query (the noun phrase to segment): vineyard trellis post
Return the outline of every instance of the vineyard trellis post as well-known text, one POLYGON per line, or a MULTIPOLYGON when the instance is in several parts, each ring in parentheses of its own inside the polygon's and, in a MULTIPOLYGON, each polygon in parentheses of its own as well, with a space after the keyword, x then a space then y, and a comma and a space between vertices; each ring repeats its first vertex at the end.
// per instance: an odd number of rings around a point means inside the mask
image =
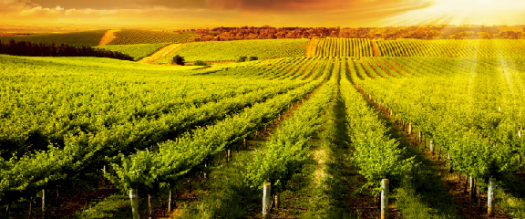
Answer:
POLYGON ((388 205, 389 187, 389 180, 387 179, 383 179, 381 185, 381 219, 387 219, 388 217, 388 205))
POLYGON ((42 212, 45 213, 45 189, 43 189, 42 192, 42 212))
POLYGON ((470 186, 469 195, 470 199, 473 200, 474 198, 474 180, 472 176, 470 176, 469 181, 469 188, 470 186))
POLYGON ((138 193, 137 189, 130 189, 129 192, 130 202, 131 200, 132 213, 133 219, 140 219, 139 204, 139 200, 138 193))
MULTIPOLYGON (((172 205, 171 207, 172 201, 172 191, 170 188, 169 192, 168 203, 168 213, 172 212, 171 211, 171 209, 172 205)), ((207 176, 205 175, 204 175, 205 177, 204 178, 207 176)), ((204 174, 206 174, 205 172, 204 174)))
POLYGON ((262 210, 262 214, 263 218, 266 218, 267 214, 268 215, 270 208, 271 188, 271 183, 264 183, 263 186, 263 191, 262 210))
POLYGON ((148 194, 148 202, 149 214, 148 218, 151 219, 152 219, 152 213, 151 200, 151 196, 152 195, 148 194))
POLYGON ((487 198, 488 204, 487 202, 488 207, 487 212, 489 217, 493 217, 494 216, 494 212, 495 190, 495 186, 496 180, 495 178, 491 178, 489 179, 488 196, 488 200, 487 198))
POLYGON ((29 210, 29 217, 31 217, 32 211, 32 204, 33 196, 30 197, 29 210))
POLYGON ((430 140, 429 144, 430 148, 431 155, 433 156, 434 154, 434 145, 433 140, 430 140))
POLYGON ((9 210, 11 203, 8 203, 6 207, 5 218, 8 219, 9 219, 9 214, 10 208, 9 210))

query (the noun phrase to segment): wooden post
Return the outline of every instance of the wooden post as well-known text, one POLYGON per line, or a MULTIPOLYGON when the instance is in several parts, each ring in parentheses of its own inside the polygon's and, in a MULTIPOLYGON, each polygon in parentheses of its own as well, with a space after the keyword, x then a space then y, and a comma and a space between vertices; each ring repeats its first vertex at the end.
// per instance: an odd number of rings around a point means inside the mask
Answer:
POLYGON ((409 123, 408 134, 411 135, 412 133, 412 127, 411 123, 409 123))
POLYGON ((42 212, 45 212, 45 189, 43 189, 42 192, 42 212))
POLYGON ((449 161, 447 164, 449 168, 449 173, 452 173, 453 169, 452 168, 452 158, 448 152, 447 154, 447 158, 449 161))
POLYGON ((129 196, 131 201, 132 213, 133 219, 140 219, 139 204, 139 199, 137 189, 130 189, 129 192, 129 196))
POLYGON ((468 190, 469 178, 469 177, 466 173, 465 178, 465 182, 464 191, 466 194, 468 190))
POLYGON ((280 206, 280 198, 279 194, 276 194, 274 197, 275 201, 273 202, 275 203, 274 206, 275 208, 279 208, 280 206))
POLYGON ((8 219, 9 219, 9 218, 10 212, 9 214, 10 208, 9 210, 11 203, 8 203, 6 207, 5 218, 8 219))
MULTIPOLYGON (((478 189, 476 184, 476 196, 478 201, 477 205, 478 203, 478 209, 481 211, 482 210, 481 197, 480 191, 479 188, 478 189)), ((476 179, 476 183, 477 185, 477 181, 476 179)))
POLYGON ((103 168, 103 177, 102 186, 105 187, 105 186, 106 182, 105 184, 106 178, 105 179, 106 173, 106 165, 104 165, 103 168))
POLYGON ((263 189, 262 212, 263 218, 266 218, 267 214, 268 215, 270 208, 271 187, 271 183, 264 183, 263 185, 263 189))
POLYGON ((148 194, 148 202, 149 214, 148 218, 151 219, 152 219, 152 213, 151 200, 151 196, 152 195, 148 194))
POLYGON ((171 211, 172 197, 172 190, 169 190, 168 205, 168 213, 172 212, 171 211))
POLYGON ((29 217, 31 217, 32 211, 32 201, 33 197, 31 195, 29 206, 29 217))
POLYGON ((494 195, 495 191, 495 187, 496 179, 494 178, 490 178, 489 180, 488 197, 488 215, 489 217, 493 217, 494 215, 494 203, 495 197, 494 195))
POLYGON ((430 140, 429 147, 430 145, 430 150, 432 157, 434 154, 434 147, 433 140, 430 140))
POLYGON ((227 160, 229 163, 230 159, 230 155, 231 157, 230 150, 229 148, 227 151, 227 160))
POLYGON ((381 195, 381 219, 387 219, 388 217, 388 205, 389 187, 389 180, 387 179, 383 179, 381 185, 382 190, 381 195))
POLYGON ((419 129, 418 131, 418 143, 420 144, 422 140, 422 133, 419 129))
POLYGON ((472 176, 470 176, 469 181, 469 188, 470 186, 469 195, 470 199, 473 200, 474 198, 474 180, 472 176))

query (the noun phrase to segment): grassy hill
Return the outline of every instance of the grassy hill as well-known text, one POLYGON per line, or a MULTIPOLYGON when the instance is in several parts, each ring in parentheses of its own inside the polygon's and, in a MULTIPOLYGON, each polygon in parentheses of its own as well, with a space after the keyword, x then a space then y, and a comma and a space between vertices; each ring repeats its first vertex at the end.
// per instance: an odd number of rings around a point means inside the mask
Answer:
POLYGON ((39 34, 24 36, 4 36, 0 37, 0 41, 6 42, 12 39, 16 41, 28 41, 34 43, 40 43, 53 44, 51 43, 59 44, 64 43, 73 46, 97 46, 101 38, 107 30, 91 30, 93 31, 88 31, 65 33, 57 33, 39 34))
POLYGON ((179 55, 185 58, 186 61, 191 62, 198 60, 209 61, 232 61, 236 60, 241 56, 255 56, 261 59, 269 58, 292 57, 300 57, 305 55, 306 49, 307 39, 272 39, 268 40, 252 40, 230 41, 216 41, 189 43, 176 52, 162 60, 161 63, 169 63, 175 55, 179 55))
POLYGON ((133 57, 135 61, 136 61, 153 53, 159 49, 167 45, 169 45, 165 43, 162 43, 158 44, 148 44, 126 45, 114 45, 98 46, 95 48, 100 48, 112 51, 123 52, 121 53, 127 54, 133 57))
POLYGON ((141 44, 149 44, 170 43, 175 44, 188 42, 191 38, 197 36, 194 32, 185 32, 180 34, 173 32, 152 31, 146 30, 135 30, 125 29, 115 33, 116 38, 107 45, 118 45, 141 44))

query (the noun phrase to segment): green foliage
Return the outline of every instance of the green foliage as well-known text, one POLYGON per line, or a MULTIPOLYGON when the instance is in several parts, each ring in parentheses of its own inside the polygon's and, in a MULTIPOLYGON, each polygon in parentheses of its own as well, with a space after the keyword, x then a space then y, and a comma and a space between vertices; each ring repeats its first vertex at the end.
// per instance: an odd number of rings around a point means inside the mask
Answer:
POLYGON ((97 46, 100 40, 106 31, 107 30, 96 30, 92 31, 75 32, 67 33, 61 33, 41 34, 37 34, 25 36, 0 36, 0 40, 5 43, 12 39, 16 41, 26 41, 39 44, 40 43, 51 44, 53 43, 58 45, 63 43, 72 46, 97 46))
POLYGON ((200 66, 207 66, 207 63, 201 60, 198 60, 194 62, 193 65, 200 66))
MULTIPOLYGON (((421 58, 417 60, 402 58, 398 58, 394 61, 405 69, 412 69, 417 65, 419 77, 409 77, 392 80, 387 76, 371 83, 366 80, 362 81, 357 79, 359 84, 377 100, 389 106, 402 118, 410 122, 444 149, 443 154, 450 154, 455 170, 484 181, 492 177, 498 178, 505 173, 518 169, 516 152, 523 151, 522 141, 517 135, 517 131, 523 122, 522 118, 513 112, 518 112, 514 104, 506 104, 502 97, 513 92, 509 87, 496 85, 499 79, 500 63, 493 59, 483 59, 421 58), (476 78, 463 74, 471 71, 476 68, 476 78), (464 92, 469 89, 469 93, 464 92)), ((523 62, 516 59, 517 63, 523 62)))
MULTIPOLYGON (((252 188, 262 188, 263 182, 268 182, 272 183, 272 189, 279 190, 283 189, 283 183, 287 181, 293 174, 309 157, 309 149, 311 145, 310 138, 319 128, 323 124, 322 113, 332 96, 333 92, 333 87, 337 81, 335 73, 327 84, 323 85, 309 101, 302 105, 300 109, 294 112, 294 116, 288 119, 271 139, 266 146, 267 150, 263 153, 257 154, 253 160, 248 166, 248 172, 246 176, 246 181, 252 188)), ((330 72, 328 72, 323 75, 328 76, 330 72)))
POLYGON ((245 56, 240 56, 237 60, 237 62, 245 62, 247 59, 247 57, 245 56))
MULTIPOLYGON (((388 130, 381 121, 376 113, 368 106, 366 100, 351 86, 353 86, 347 77, 348 74, 346 64, 348 62, 343 62, 341 81, 341 93, 347 108, 347 118, 349 121, 349 129, 351 136, 352 144, 355 149, 355 153, 352 159, 361 169, 360 173, 369 181, 370 185, 379 188, 381 179, 398 180, 413 168, 411 161, 414 158, 404 158, 403 149, 395 139, 391 139, 388 135, 388 130)), ((350 75, 354 76, 356 72, 352 70, 350 75)), ((355 69, 351 66, 350 69, 355 69)), ((350 59, 350 65, 352 64, 350 59)))
POLYGON ((165 43, 162 43, 158 44, 148 44, 126 45, 114 45, 98 46, 95 48, 101 48, 107 50, 121 52, 130 55, 135 61, 140 60, 140 59, 150 55, 161 48, 167 45, 169 45, 165 43))
MULTIPOLYGON (((228 143, 234 142, 246 135, 248 130, 252 130, 271 118, 289 102, 297 99, 316 85, 290 81, 286 83, 224 77, 197 77, 177 76, 184 72, 174 71, 170 67, 152 66, 106 59, 86 58, 43 58, 0 56, 3 65, 8 67, 0 71, 2 77, 31 70, 32 74, 25 77, 36 77, 29 81, 25 79, 2 81, 2 92, 9 92, 10 98, 0 109, 4 121, 0 126, 0 130, 3 134, 1 141, 17 147, 2 147, 2 155, 10 160, 0 159, 2 180, 0 184, 0 203, 6 203, 58 184, 65 185, 73 183, 82 178, 82 174, 92 172, 109 163, 114 163, 113 167, 118 175, 131 174, 125 178, 108 177, 123 190, 142 185, 141 191, 157 191, 160 181, 174 180, 202 161, 203 157, 216 153, 228 143), (206 125, 223 119, 234 112, 239 111, 249 105, 266 113, 247 112, 251 119, 237 118, 206 133, 202 127, 194 131, 194 137, 202 140, 200 146, 216 146, 197 150, 202 155, 191 153, 181 153, 173 147, 163 147, 154 152, 140 151, 134 155, 139 162, 130 162, 127 156, 137 149, 144 149, 194 129, 199 125, 206 125), (33 145, 34 141, 25 141, 34 133, 40 133, 42 145, 33 145), (275 97, 303 84, 301 89, 284 96, 275 97), (37 87, 39 91, 30 96, 17 92, 33 90, 37 87), (58 146, 47 149, 47 142, 59 142, 58 146), (14 101, 30 102, 33 105, 10 104, 14 101), (151 92, 151 84, 164 93, 151 92), (274 98, 269 105, 256 104, 274 98), (211 134, 217 136, 208 140, 206 136, 211 134), (30 62, 32 66, 20 64, 30 62), (130 108, 122 108, 123 104, 130 108), (78 96, 86 97, 79 100, 78 96), (234 124, 236 128, 229 128, 234 124)), ((187 141, 179 149, 188 148, 192 145, 187 141)), ((174 143, 166 142, 166 146, 174 143)))
POLYGON ((160 62, 163 63, 167 63, 173 56, 178 55, 185 57, 187 62, 192 62, 197 60, 210 61, 235 61, 241 56, 255 56, 261 59, 287 57, 300 57, 304 56, 306 49, 307 39, 273 39, 271 40, 251 40, 229 41, 214 41, 189 43, 176 52, 171 57, 167 57, 160 62))
POLYGON ((112 41, 107 45, 120 45, 143 44, 174 44, 187 43, 193 38, 197 36, 194 32, 186 32, 180 33, 161 31, 141 30, 137 30, 126 29, 115 32, 116 38, 112 41))
POLYGON ((178 55, 177 55, 173 57, 173 63, 177 64, 178 65, 183 65, 185 64, 185 60, 184 57, 182 57, 178 55))
POLYGON ((370 39, 360 38, 324 38, 319 40, 316 46, 315 51, 315 56, 334 57, 361 57, 374 56, 373 48, 372 47, 372 43, 370 39))
POLYGON ((400 40, 394 40, 376 41, 380 50, 381 56, 385 56, 392 57, 396 56, 405 57, 484 57, 522 57, 525 55, 524 51, 525 47, 524 40, 493 39, 467 40, 425 40, 404 39, 400 40))

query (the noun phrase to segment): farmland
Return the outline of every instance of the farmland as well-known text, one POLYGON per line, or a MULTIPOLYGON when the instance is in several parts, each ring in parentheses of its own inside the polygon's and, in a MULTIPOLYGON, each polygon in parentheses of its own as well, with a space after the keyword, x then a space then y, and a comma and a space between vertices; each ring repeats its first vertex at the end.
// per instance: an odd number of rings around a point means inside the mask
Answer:
POLYGON ((486 58, 490 57, 494 58, 499 57, 523 57, 524 53, 525 41, 521 40, 507 40, 503 39, 483 40, 421 40, 409 39, 387 40, 350 39, 338 38, 330 38, 326 39, 321 39, 317 44, 315 51, 315 56, 336 57, 370 57, 374 56, 379 57, 477 57, 486 58))
POLYGON ((525 60, 522 56, 524 41, 503 39, 485 40, 374 40, 359 38, 288 39, 188 42, 191 32, 181 33, 121 30, 107 46, 98 47, 131 55, 137 61, 168 45, 182 43, 159 63, 171 63, 175 54, 184 57, 185 61, 225 62, 203 67, 191 66, 160 65, 93 57, 32 57, 0 55, 0 146, 0 205, 6 208, 11 218, 43 217, 56 218, 169 218, 259 218, 264 213, 273 218, 379 218, 383 215, 392 218, 489 218, 488 213, 500 218, 525 218, 525 182, 523 175, 525 148, 523 137, 525 94, 525 60), (255 57, 259 60, 234 63, 241 56, 255 57), (381 205, 386 196, 389 201, 388 209, 381 205))
POLYGON ((159 62, 162 63, 168 63, 175 55, 179 55, 185 57, 185 60, 191 62, 198 60, 207 61, 235 61, 241 56, 254 56, 260 59, 287 57, 303 57, 306 51, 305 46, 308 41, 304 39, 299 39, 295 40, 254 40, 232 41, 210 42, 197 42, 188 44, 171 56, 169 56, 159 62))
POLYGON ((92 30, 94 31, 89 31, 66 33, 37 34, 25 36, 0 36, 0 40, 3 42, 7 42, 12 39, 16 41, 27 41, 38 44, 42 43, 47 44, 51 44, 53 43, 58 45, 64 43, 73 46, 95 46, 99 43, 100 39, 104 34, 106 30, 92 30))
POLYGON ((101 48, 106 50, 122 52, 122 53, 130 55, 135 61, 140 60, 140 59, 150 55, 159 49, 169 44, 161 43, 159 44, 145 44, 123 45, 114 45, 98 46, 95 48, 101 48))
POLYGON ((107 45, 121 45, 144 44, 155 44, 164 43, 177 44, 189 42, 192 37, 198 36, 193 32, 187 32, 181 33, 167 32, 157 31, 139 30, 126 29, 115 32, 116 38, 107 45))

